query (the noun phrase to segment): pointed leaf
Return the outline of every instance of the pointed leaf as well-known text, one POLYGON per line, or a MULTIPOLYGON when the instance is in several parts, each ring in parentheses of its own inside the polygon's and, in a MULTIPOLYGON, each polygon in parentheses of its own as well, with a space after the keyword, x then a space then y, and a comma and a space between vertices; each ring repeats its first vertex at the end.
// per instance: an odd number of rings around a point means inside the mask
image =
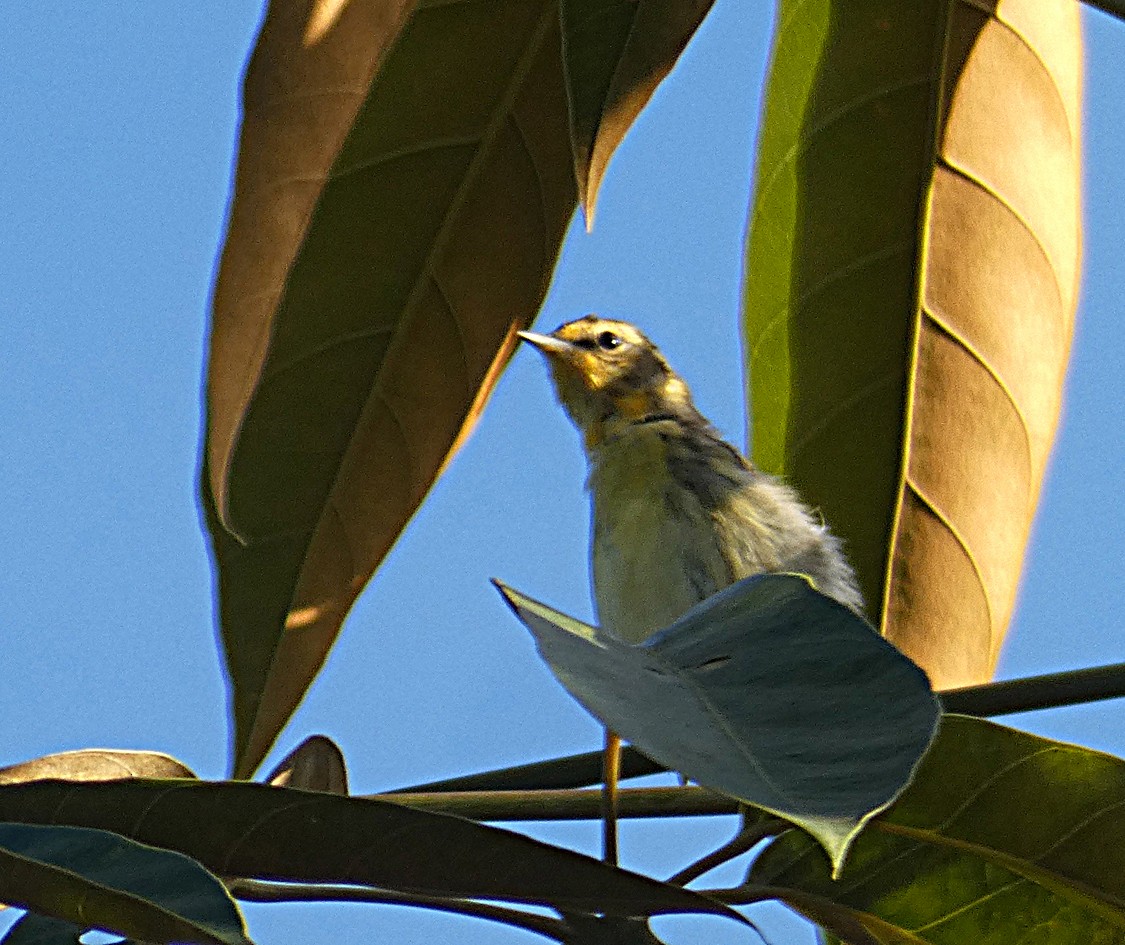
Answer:
POLYGON ((266 782, 274 786, 289 787, 345 795, 349 794, 348 778, 346 764, 342 751, 333 741, 325 736, 315 735, 308 738, 282 760, 266 778, 266 782))
POLYGON ((560 0, 564 56, 575 167, 579 196, 587 219, 587 230, 592 228, 598 190, 612 155, 661 82, 666 77, 714 2, 711 0, 560 0))
POLYGON ((841 912, 885 942, 937 945, 962 945, 966 943, 1087 945, 1125 941, 1125 761, 1077 746, 1051 741, 971 717, 945 716, 939 735, 910 787, 889 811, 872 821, 858 839, 838 881, 831 879, 825 858, 810 842, 792 832, 769 845, 751 868, 750 882, 770 885, 786 901, 821 924, 830 924, 832 911, 841 912))
POLYGON ((116 831, 143 843, 185 853, 221 875, 284 882, 360 884, 400 892, 466 899, 478 898, 544 904, 563 910, 631 916, 702 911, 742 919, 725 906, 697 894, 507 831, 451 816, 415 810, 399 804, 242 782, 126 781, 107 784, 35 783, 0 787, 0 819, 30 823, 48 822, 116 831))
POLYGON ((760 575, 743 580, 698 605, 677 622, 640 645, 626 644, 500 585, 501 592, 536 639, 540 652, 562 684, 595 716, 655 760, 702 784, 786 817, 813 833, 838 864, 859 827, 902 791, 933 735, 938 717, 937 703, 923 673, 853 612, 814 590, 808 580, 799 575, 760 575))
POLYGON ((348 3, 309 4, 306 0, 271 0, 244 75, 238 160, 225 242, 216 283, 208 383, 208 435, 205 449, 209 492, 215 497, 217 517, 226 529, 235 530, 230 503, 229 478, 240 427, 266 359, 274 311, 330 170, 368 92, 371 81, 412 11, 414 0, 354 0, 348 3))
POLYGON ((82 929, 97 928, 153 943, 201 943, 205 945, 245 945, 248 941, 238 909, 219 880, 191 858, 165 849, 156 849, 104 830, 72 826, 47 826, 0 822, 0 901, 81 925, 82 929))
MULTIPOLYGON (((313 179, 254 149, 281 146, 272 138, 244 139, 239 165, 266 167, 245 198, 262 213, 273 213, 272 193, 294 187, 312 190, 303 214, 281 228, 293 239, 272 244, 240 217, 243 192, 237 193, 216 296, 209 371, 208 426, 203 502, 219 571, 220 621, 234 695, 236 772, 246 777, 256 768, 320 668, 352 603, 471 426, 514 346, 514 331, 530 323, 543 298, 575 200, 555 0, 454 4, 422 2, 385 56, 344 140, 313 179)), ((285 47, 265 47, 265 29, 247 83, 263 69, 308 120, 293 135, 317 136, 318 102, 338 95, 334 82, 300 68, 291 75, 285 47)), ((369 46, 368 20, 343 14, 331 34, 351 49, 369 46)), ((383 16, 381 43, 399 21, 383 16)), ((346 88, 368 87, 356 76, 346 88)))
POLYGON ((82 749, 52 754, 28 761, 0 768, 0 785, 47 779, 56 779, 74 781, 106 781, 130 778, 194 778, 195 774, 185 765, 169 755, 156 752, 110 749, 82 749))
POLYGON ((766 101, 748 252, 744 313, 755 461, 769 471, 787 475, 843 537, 883 632, 928 671, 938 689, 973 684, 991 677, 1012 608, 1025 543, 1057 421, 1076 304, 1080 249, 1079 148, 1080 41, 1077 3, 1066 0, 938 4, 916 0, 782 0, 766 101))

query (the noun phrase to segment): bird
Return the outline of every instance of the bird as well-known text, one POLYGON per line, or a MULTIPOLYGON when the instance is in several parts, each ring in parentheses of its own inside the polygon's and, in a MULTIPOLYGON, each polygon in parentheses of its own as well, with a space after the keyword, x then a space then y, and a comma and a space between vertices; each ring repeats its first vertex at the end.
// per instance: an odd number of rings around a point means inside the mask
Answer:
MULTIPOLYGON (((673 370, 658 348, 634 324, 592 314, 564 323, 548 335, 523 330, 518 336, 543 354, 560 404, 581 433, 588 466, 587 490, 591 498, 591 564, 594 604, 600 630, 636 645, 670 624, 700 602, 737 581, 756 574, 794 572, 809 576, 816 589, 862 615, 864 606, 856 579, 839 540, 786 482, 753 466, 696 408, 687 383, 673 370)), ((603 774, 604 860, 617 863, 616 800, 620 763, 620 739, 607 729, 603 774)))

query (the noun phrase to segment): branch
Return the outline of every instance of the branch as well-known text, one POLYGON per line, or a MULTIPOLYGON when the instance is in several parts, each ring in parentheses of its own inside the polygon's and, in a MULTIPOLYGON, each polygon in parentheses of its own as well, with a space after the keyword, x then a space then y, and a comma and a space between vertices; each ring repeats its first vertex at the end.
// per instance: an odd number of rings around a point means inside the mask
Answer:
MULTIPOLYGON (((1125 696, 1125 662, 1101 667, 1043 675, 938 692, 944 711, 988 717, 1103 700, 1125 696)), ((578 788, 600 783, 602 753, 598 751, 434 782, 403 789, 391 793, 483 792, 578 788)), ((628 746, 622 756, 622 779, 663 772, 667 769, 628 746)), ((1124 7, 1125 0, 1113 0, 1124 7)))
POLYGON ((1125 696, 1125 662, 1100 667, 1049 674, 955 689, 939 693, 945 711, 987 717, 1072 705, 1121 697, 1125 696))
MULTIPOLYGON (((388 794, 486 791, 561 790, 584 787, 600 783, 602 774, 602 750, 551 760, 436 781, 396 790, 388 794)), ((663 772, 667 770, 632 747, 626 746, 621 754, 621 780, 663 772)))
POLYGON ((226 882, 231 895, 242 901, 265 902, 347 901, 412 906, 488 919, 524 929, 565 943, 571 940, 567 924, 557 919, 479 902, 388 891, 374 888, 307 884, 278 884, 246 879, 233 879, 226 882))

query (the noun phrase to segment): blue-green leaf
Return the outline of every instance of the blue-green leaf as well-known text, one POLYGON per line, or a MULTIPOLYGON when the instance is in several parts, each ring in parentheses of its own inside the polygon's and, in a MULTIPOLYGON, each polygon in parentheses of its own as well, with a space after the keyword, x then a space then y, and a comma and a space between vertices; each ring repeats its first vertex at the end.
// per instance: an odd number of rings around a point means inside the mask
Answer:
POLYGON ((641 645, 628 645, 504 587, 499 588, 535 638, 542 655, 567 690, 605 724, 654 759, 704 785, 786 817, 816 836, 838 867, 858 829, 902 792, 933 736, 940 710, 924 673, 847 608, 814 590, 807 579, 798 575, 760 575, 743 580, 699 605, 641 645))
POLYGON ((72 923, 84 929, 96 928, 153 943, 200 943, 204 945, 246 945, 249 941, 238 909, 219 880, 193 859, 178 853, 145 845, 107 831, 78 827, 0 823, 0 901, 72 923))

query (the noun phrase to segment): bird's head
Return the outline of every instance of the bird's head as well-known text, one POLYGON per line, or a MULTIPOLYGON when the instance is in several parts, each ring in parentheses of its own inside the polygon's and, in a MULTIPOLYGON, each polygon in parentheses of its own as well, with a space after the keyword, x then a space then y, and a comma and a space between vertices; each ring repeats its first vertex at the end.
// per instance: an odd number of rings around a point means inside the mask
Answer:
POLYGON ((560 401, 577 426, 584 432, 588 448, 596 446, 618 426, 664 415, 678 416, 686 409, 693 410, 690 392, 685 384, 672 370, 656 346, 635 327, 624 322, 589 315, 562 325, 548 335, 520 331, 520 337, 537 348, 547 360, 560 401))

